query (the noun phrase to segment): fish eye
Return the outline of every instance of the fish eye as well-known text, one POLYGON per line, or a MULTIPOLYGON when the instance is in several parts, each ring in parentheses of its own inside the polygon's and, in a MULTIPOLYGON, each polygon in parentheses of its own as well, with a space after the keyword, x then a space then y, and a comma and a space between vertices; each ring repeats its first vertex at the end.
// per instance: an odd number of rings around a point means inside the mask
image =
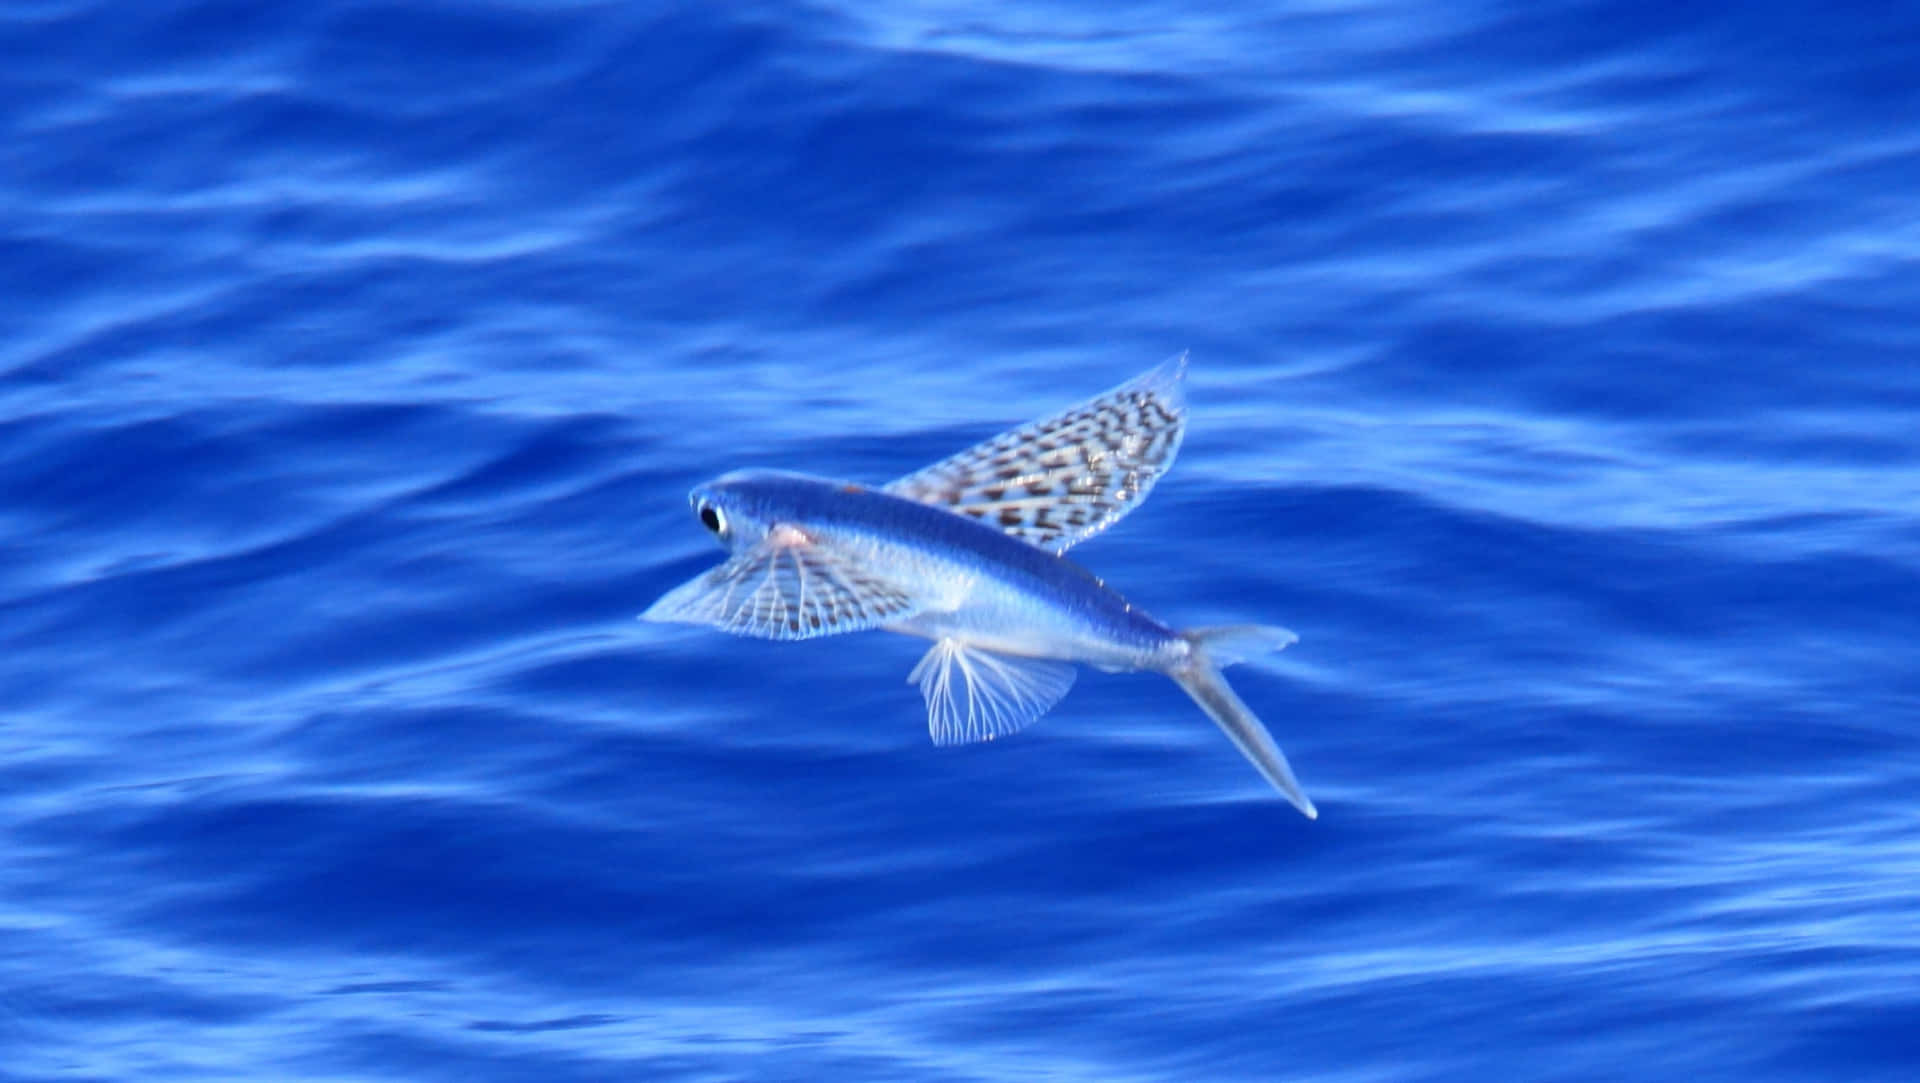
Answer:
POLYGON ((698 516, 703 525, 712 532, 717 535, 723 534, 726 526, 725 519, 720 510, 709 503, 702 501, 699 505, 697 511, 698 516))

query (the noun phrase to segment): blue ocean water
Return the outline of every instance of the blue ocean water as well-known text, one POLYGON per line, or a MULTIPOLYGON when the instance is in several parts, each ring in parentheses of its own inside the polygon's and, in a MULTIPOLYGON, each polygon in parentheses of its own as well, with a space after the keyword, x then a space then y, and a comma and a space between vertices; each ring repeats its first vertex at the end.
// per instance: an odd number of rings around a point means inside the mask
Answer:
POLYGON ((1491 4, 697 3, 9 1, 0 25, 0 1081, 99 1080, 1912 1080, 1920 1045, 1920 18, 1905 9, 1491 4), (1314 823, 1289 810, 1168 681, 1090 673, 1040 726, 992 746, 934 749, 908 673, 920 646, 879 633, 786 646, 634 622, 641 608, 718 556, 683 499, 700 479, 760 463, 878 483, 1109 386, 1188 348, 1193 418, 1181 460, 1145 506, 1074 556, 1171 623, 1282 622, 1302 637, 1272 668, 1235 671, 1322 809, 1314 823))

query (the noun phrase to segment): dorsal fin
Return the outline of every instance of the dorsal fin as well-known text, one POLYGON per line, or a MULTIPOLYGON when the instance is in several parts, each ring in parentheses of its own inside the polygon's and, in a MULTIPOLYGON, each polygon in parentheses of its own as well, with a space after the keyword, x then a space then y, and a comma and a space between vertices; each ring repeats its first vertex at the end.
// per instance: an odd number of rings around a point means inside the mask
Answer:
POLYGON ((1140 503, 1173 461, 1183 437, 1186 412, 1182 384, 1188 355, 1183 353, 1135 379, 1051 417, 1009 431, 889 484, 888 492, 977 519, 1057 554, 1113 524, 1140 503))

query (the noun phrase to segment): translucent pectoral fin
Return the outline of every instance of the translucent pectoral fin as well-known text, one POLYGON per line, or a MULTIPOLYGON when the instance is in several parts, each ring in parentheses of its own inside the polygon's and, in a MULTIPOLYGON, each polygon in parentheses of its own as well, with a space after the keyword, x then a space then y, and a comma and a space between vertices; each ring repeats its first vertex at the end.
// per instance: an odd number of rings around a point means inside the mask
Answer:
POLYGON ((967 646, 952 639, 938 640, 909 674, 909 681, 918 683, 928 706, 930 734, 935 745, 943 746, 988 740, 1015 733, 1041 716, 1063 697, 1073 684, 1077 672, 1071 664, 998 654, 967 646))
POLYGON ((783 527, 770 532, 768 540, 669 592, 640 615, 642 620, 710 625, 735 634, 781 640, 795 640, 862 630, 910 617, 925 604, 902 586, 863 568, 858 562, 812 540, 796 529, 783 527))
POLYGON ((1182 386, 1186 357, 1184 353, 1132 381, 1056 415, 1003 434, 887 485, 887 492, 971 517, 1056 554, 1113 524, 1143 500, 1157 479, 1171 466, 1182 439, 1186 414, 1182 386))

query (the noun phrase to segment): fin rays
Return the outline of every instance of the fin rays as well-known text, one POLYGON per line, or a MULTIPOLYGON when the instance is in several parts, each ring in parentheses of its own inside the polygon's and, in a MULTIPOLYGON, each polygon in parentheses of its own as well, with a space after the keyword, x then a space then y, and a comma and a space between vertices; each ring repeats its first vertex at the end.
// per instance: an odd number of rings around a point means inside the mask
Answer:
POLYGON ((1061 662, 1004 655, 969 647, 950 638, 936 641, 910 673, 908 680, 919 684, 928 708, 930 736, 936 745, 944 746, 990 740, 1017 732, 1044 714, 1068 692, 1077 674, 1073 665, 1061 662))
POLYGON ((1187 355, 1182 354, 1130 382, 1051 417, 1014 429, 889 484, 886 491, 984 521, 1036 546, 1058 553, 1112 525, 1141 502, 1174 460, 1183 436, 1186 413, 1182 386, 1187 355))
POLYGON ((782 640, 797 640, 861 630, 909 617, 922 607, 906 588, 874 574, 790 528, 776 528, 766 541, 669 592, 641 615, 644 620, 705 624, 736 634, 782 640))

